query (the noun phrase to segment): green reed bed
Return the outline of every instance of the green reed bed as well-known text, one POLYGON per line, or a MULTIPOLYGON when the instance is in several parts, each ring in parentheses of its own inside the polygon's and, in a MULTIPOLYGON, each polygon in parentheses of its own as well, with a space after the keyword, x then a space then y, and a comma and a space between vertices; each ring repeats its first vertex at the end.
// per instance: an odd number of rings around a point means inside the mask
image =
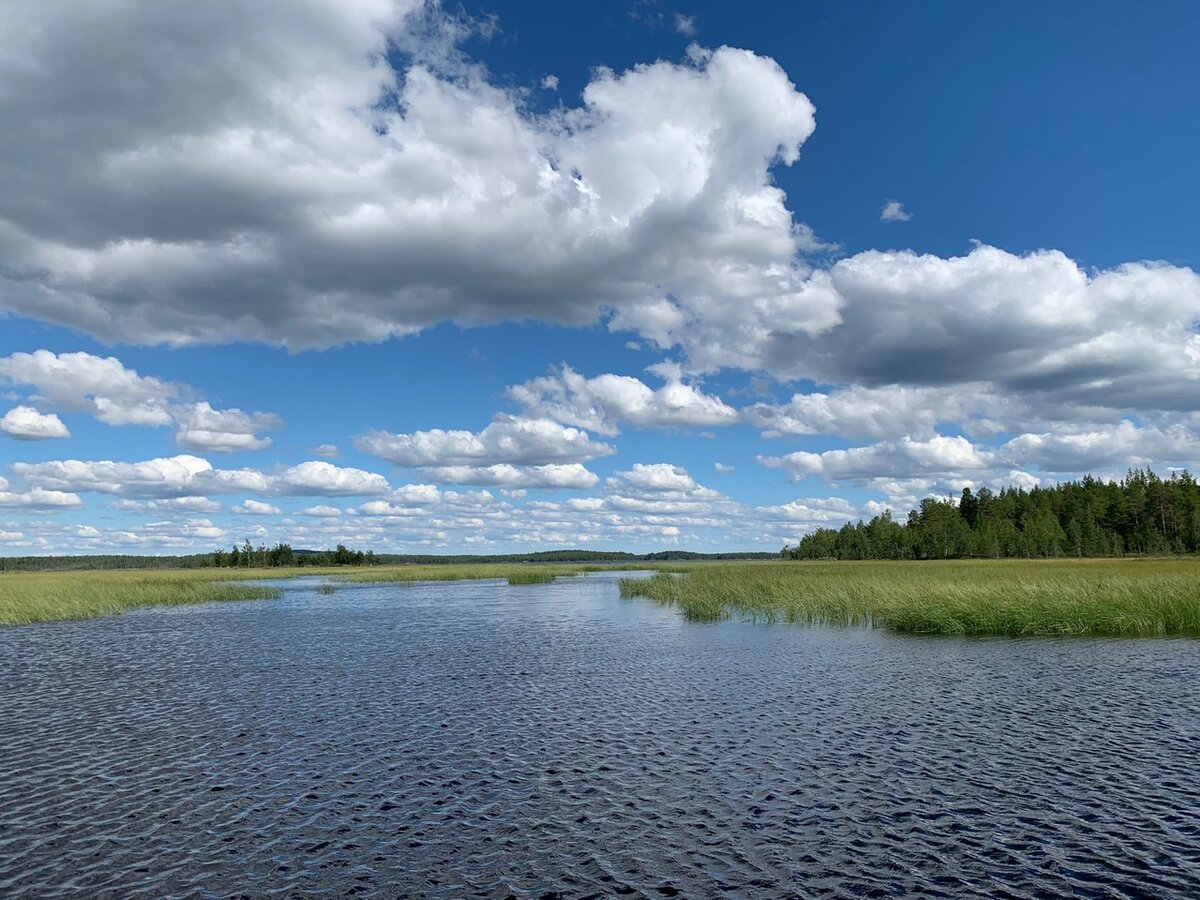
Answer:
POLYGON ((531 570, 529 571, 520 571, 512 573, 507 576, 507 581, 509 585, 526 585, 552 583, 558 576, 555 572, 540 570, 531 570))
POLYGON ((511 585, 541 584, 551 582, 561 576, 575 576, 587 572, 601 571, 604 567, 592 565, 570 565, 534 566, 519 564, 471 564, 467 565, 434 565, 394 566, 371 568, 345 574, 344 579, 351 582, 384 583, 428 581, 490 580, 505 580, 511 585))
POLYGON ((697 567, 682 576, 659 573, 646 580, 621 579, 621 595, 645 597, 679 607, 691 621, 713 621, 733 617, 810 624, 880 627, 897 633, 976 635, 1074 635, 1115 636, 1200 635, 1200 560, 1148 560, 901 562, 843 562, 726 564, 697 567))
MULTIPOLYGON (((173 605, 223 601, 278 598, 282 594, 278 589, 262 585, 242 584, 228 580, 231 576, 223 571, 218 575, 202 571, 125 571, 30 572, 0 574, 0 625, 87 618, 116 614, 135 608, 156 605, 173 605)), ((263 577, 264 573, 258 572, 251 575, 233 575, 234 578, 263 577)))

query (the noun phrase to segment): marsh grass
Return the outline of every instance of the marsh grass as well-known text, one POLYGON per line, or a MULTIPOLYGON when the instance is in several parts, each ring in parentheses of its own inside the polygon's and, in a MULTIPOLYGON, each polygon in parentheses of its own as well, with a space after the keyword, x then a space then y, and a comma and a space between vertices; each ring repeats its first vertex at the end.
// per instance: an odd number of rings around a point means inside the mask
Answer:
POLYGON ((507 576, 507 581, 509 585, 526 585, 552 583, 559 577, 556 573, 549 571, 535 569, 535 570, 522 571, 512 573, 507 576))
POLYGON ((484 580, 506 580, 511 585, 551 583, 558 576, 575 576, 588 572, 603 571, 606 567, 594 565, 575 565, 531 566, 527 564, 485 564, 460 565, 426 565, 377 567, 347 573, 344 578, 350 582, 383 583, 434 581, 484 580))
POLYGON ((317 587, 317 593, 324 595, 331 595, 335 593, 335 585, 327 583, 326 584, 322 584, 317 587))
POLYGON ((697 567, 680 577, 659 572, 648 579, 621 579, 621 596, 640 596, 679 607, 690 621, 715 621, 732 617, 809 624, 880 627, 897 633, 963 635, 1072 635, 1117 636, 1200 635, 1200 559, 1147 560, 904 562, 842 562, 727 564, 697 567))
MULTIPOLYGON (((176 605, 223 601, 278 598, 282 594, 277 588, 261 585, 239 583, 223 570, 209 571, 122 570, 31 573, 7 573, 0 576, 0 625, 87 618, 116 614, 135 608, 156 605, 176 605)), ((247 575, 235 575, 233 578, 264 577, 262 571, 247 575)))

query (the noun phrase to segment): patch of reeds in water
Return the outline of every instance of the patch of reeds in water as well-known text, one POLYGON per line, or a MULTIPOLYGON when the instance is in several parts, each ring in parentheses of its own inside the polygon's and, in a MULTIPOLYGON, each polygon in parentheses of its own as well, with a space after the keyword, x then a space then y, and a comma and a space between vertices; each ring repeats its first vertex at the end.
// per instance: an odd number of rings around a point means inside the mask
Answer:
POLYGON ((347 581, 375 583, 396 583, 420 581, 498 580, 505 580, 511 585, 539 584, 552 582, 558 576, 574 576, 587 572, 601 571, 603 567, 592 565, 569 565, 533 566, 522 564, 490 564, 394 566, 364 569, 347 573, 345 577, 347 581))
POLYGON ((317 587, 317 593, 324 595, 331 595, 335 593, 335 586, 332 584, 322 584, 317 587))
POLYGON ((551 583, 556 580, 558 574, 552 571, 536 569, 520 571, 510 573, 507 577, 508 585, 526 585, 551 583))
POLYGON ((1200 635, 1200 560, 997 561, 931 562, 846 562, 726 564, 698 567, 681 576, 658 573, 648 579, 621 579, 621 595, 643 597, 679 607, 690 621, 715 621, 732 617, 810 624, 878 627, 905 634, 1029 636, 1042 635, 1139 636, 1200 635))

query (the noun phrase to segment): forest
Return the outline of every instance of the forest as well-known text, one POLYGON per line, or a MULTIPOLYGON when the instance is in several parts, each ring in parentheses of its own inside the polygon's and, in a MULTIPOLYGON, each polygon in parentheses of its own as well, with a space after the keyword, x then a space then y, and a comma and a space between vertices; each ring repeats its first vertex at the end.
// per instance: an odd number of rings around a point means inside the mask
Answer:
POLYGON ((901 522, 888 511, 865 522, 847 523, 839 529, 821 528, 801 538, 795 546, 785 546, 780 554, 786 559, 814 560, 1112 557, 1135 555, 1179 555, 1200 553, 1200 485, 1186 469, 1164 480, 1149 469, 1131 469, 1123 480, 1105 482, 1089 476, 1050 487, 1007 487, 996 493, 985 487, 974 493, 966 487, 958 499, 927 498, 901 522))

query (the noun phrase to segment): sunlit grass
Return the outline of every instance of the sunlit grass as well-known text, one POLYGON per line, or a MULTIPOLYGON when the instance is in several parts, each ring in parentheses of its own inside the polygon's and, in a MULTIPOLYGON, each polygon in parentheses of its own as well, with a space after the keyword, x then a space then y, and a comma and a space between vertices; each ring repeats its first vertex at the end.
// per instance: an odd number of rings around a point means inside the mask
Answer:
POLYGON ((646 580, 622 579, 622 596, 638 596, 677 606, 692 621, 714 621, 732 617, 811 624, 881 627, 898 633, 980 635, 1200 635, 1200 559, 1163 560, 1010 561, 730 564, 696 567, 681 576, 659 573, 646 580))
MULTIPOLYGON (((157 605, 173 605, 223 601, 277 598, 282 593, 274 587, 233 582, 229 572, 221 570, 124 570, 120 571, 93 571, 10 573, 0 575, 0 626, 45 621, 92 618, 120 613, 133 608, 157 605)), ((235 573, 232 578, 263 577, 262 571, 248 574, 235 573)))

